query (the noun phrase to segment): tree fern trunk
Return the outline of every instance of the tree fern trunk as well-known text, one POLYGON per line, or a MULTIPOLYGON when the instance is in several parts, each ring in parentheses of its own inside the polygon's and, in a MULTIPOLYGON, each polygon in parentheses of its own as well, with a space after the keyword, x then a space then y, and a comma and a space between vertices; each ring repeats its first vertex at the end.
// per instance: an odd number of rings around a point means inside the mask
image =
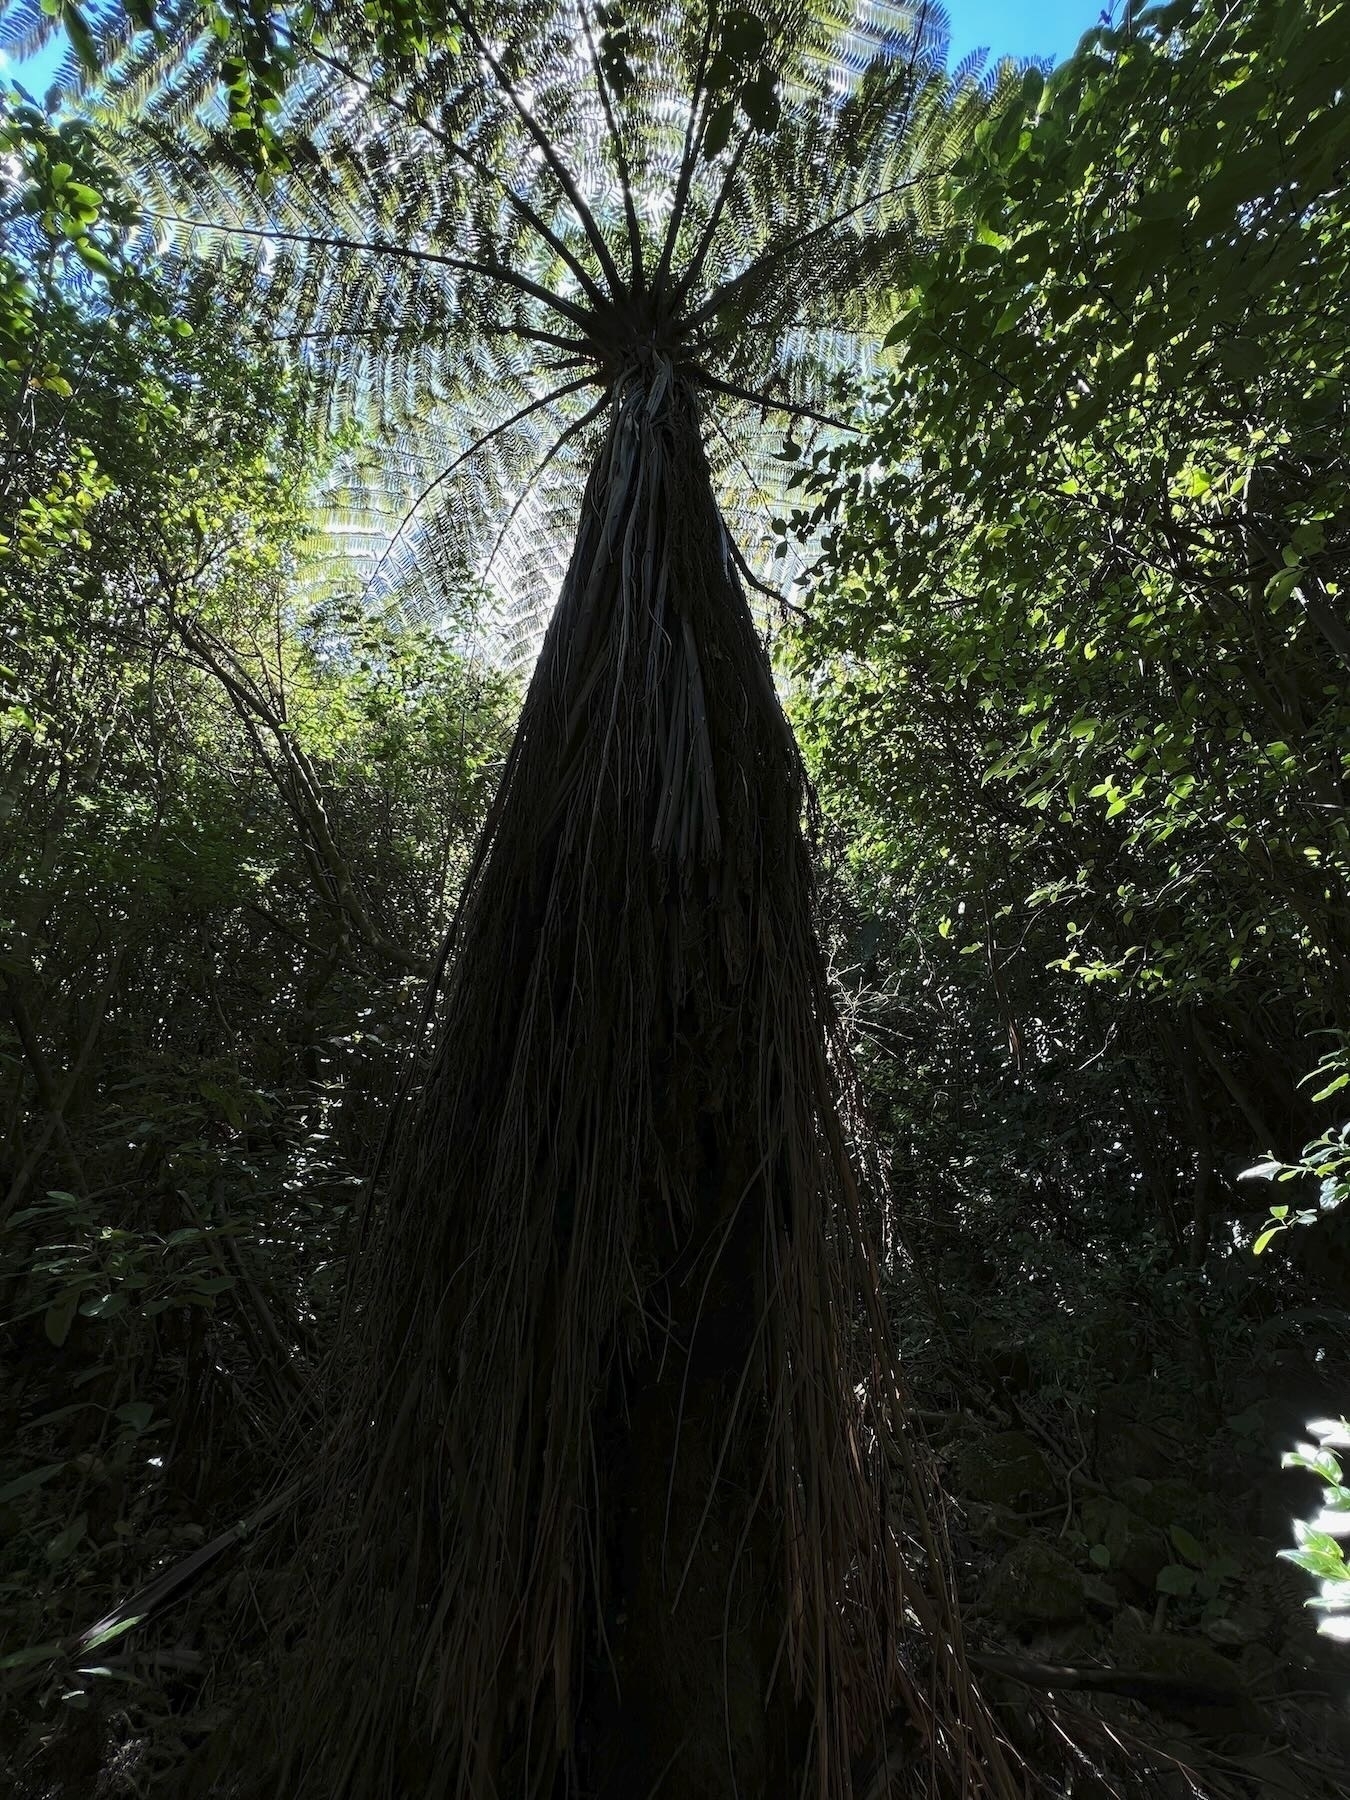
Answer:
POLYGON ((622 384, 583 506, 576 548, 456 928, 437 1053, 403 1127, 389 1194, 361 1273, 363 1370, 352 1390, 318 1536, 351 1545, 317 1639, 324 1645, 295 1723, 294 1784, 364 1800, 404 1790, 426 1796, 643 1795, 659 1780, 663 1798, 848 1793, 851 1759, 908 1696, 899 1646, 899 1566, 881 1489, 885 1461, 899 1454, 894 1383, 840 1124, 830 1009, 813 926, 800 764, 725 546, 690 394, 660 362, 622 384))

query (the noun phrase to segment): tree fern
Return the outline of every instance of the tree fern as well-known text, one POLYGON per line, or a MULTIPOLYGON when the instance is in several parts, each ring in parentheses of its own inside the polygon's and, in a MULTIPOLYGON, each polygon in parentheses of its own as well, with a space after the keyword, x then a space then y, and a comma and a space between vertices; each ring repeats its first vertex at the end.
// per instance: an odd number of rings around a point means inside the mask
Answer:
POLYGON ((745 598, 743 553, 720 515, 715 487, 749 505, 767 487, 767 426, 809 433, 846 427, 874 313, 939 216, 938 179, 981 102, 942 76, 937 12, 782 3, 676 10, 643 0, 617 8, 451 0, 434 15, 319 8, 268 121, 237 61, 231 117, 211 85, 219 51, 189 11, 169 21, 162 49, 108 29, 110 77, 81 103, 115 135, 153 231, 182 257, 204 247, 263 335, 296 344, 339 416, 359 415, 387 454, 368 582, 428 611, 460 571, 493 569, 524 631, 552 591, 546 553, 568 509, 576 537, 515 742, 443 962, 437 1044, 403 1116, 355 1273, 351 1341, 329 1387, 329 1440, 308 1489, 313 1516, 293 1590, 305 1647, 276 1685, 258 1792, 381 1800, 385 1796, 841 1796, 888 1745, 914 1792, 1010 1796, 1020 1787, 966 1669, 934 1492, 908 1424, 872 1261, 855 1098, 815 937, 802 771, 745 598))

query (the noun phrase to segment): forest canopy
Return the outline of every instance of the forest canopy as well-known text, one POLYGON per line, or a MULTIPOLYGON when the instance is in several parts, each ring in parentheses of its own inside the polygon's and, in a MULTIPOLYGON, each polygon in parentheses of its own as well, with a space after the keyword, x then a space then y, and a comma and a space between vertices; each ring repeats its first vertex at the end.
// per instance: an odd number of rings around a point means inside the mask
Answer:
POLYGON ((19 0, 0 9, 0 456, 0 1708, 3 1774, 15 1795, 713 1795, 1338 1794, 1343 1721, 1350 1163, 1350 419, 1346 404, 1350 18, 1343 0, 1178 0, 1104 21, 1060 68, 949 62, 940 8, 772 3, 137 5, 19 0), (46 100, 24 90, 23 58, 69 46, 46 100))

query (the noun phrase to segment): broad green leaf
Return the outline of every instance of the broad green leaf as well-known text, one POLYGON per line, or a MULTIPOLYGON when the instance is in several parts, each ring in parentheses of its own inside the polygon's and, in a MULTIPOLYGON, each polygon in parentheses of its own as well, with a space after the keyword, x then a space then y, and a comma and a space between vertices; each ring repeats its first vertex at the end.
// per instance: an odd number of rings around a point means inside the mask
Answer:
POLYGON ((63 1471, 68 1466, 64 1461, 44 1465, 12 1480, 0 1489, 0 1504, 7 1503, 43 1485, 53 1477, 63 1471))
POLYGON ((81 1298, 81 1289, 68 1289, 44 1314, 44 1332, 50 1342, 58 1348, 65 1344, 81 1298))
POLYGON ((60 1641, 51 1641, 46 1643, 8 1653, 0 1657, 0 1670, 13 1670, 30 1666, 36 1663, 54 1660, 60 1653, 61 1647, 60 1641))
POLYGON ((1159 1573, 1156 1579, 1156 1588, 1159 1593, 1181 1597, 1191 1594, 1194 1590, 1197 1578, 1196 1571, 1181 1564, 1168 1564, 1159 1573))

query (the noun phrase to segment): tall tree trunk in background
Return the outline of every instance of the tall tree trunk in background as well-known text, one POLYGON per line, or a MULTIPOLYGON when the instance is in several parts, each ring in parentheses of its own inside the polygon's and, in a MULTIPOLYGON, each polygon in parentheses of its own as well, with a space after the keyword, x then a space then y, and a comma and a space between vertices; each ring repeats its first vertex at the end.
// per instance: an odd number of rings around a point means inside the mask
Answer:
POLYGON ((298 1716, 289 1793, 471 1795, 732 1796, 845 1795, 855 1752, 879 1741, 895 1707, 957 1727, 926 1753, 959 1763, 973 1742, 997 1792, 1001 1759, 959 1664, 959 1639, 930 1536, 930 1594, 904 1596, 935 1629, 922 1699, 902 1667, 900 1557, 887 1521, 885 1472, 910 1460, 899 1426, 896 1382, 845 1147, 835 1030, 813 924, 801 765, 738 582, 712 494, 693 393, 658 359, 617 385, 609 433, 587 486, 576 548, 450 948, 436 1056, 402 1127, 389 1191, 361 1269, 360 1362, 317 1530, 349 1545, 298 1716))

